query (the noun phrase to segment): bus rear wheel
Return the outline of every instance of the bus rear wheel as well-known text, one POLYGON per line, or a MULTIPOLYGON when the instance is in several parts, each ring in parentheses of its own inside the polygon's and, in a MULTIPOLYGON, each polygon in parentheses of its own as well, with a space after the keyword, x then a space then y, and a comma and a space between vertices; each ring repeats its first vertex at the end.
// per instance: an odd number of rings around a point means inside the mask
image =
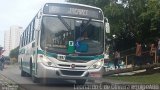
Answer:
POLYGON ((76 84, 79 85, 83 85, 87 82, 86 81, 85 79, 79 79, 81 80, 76 80, 76 84))
POLYGON ((27 73, 21 69, 21 76, 25 77, 28 76, 28 73, 27 73))

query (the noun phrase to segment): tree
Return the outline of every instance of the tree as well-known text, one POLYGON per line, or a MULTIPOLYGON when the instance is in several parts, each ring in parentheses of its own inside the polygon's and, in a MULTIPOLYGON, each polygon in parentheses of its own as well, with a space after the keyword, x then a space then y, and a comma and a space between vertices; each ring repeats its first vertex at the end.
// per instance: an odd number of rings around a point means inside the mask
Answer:
POLYGON ((18 47, 12 50, 11 49, 10 55, 9 53, 10 58, 14 58, 18 59, 19 49, 19 45, 18 47))
POLYGON ((146 0, 148 1, 144 4, 146 5, 146 10, 143 12, 142 12, 140 16, 142 21, 143 21, 143 26, 142 24, 141 28, 144 28, 149 31, 148 32, 149 35, 145 35, 148 37, 155 38, 160 35, 160 1, 158 0, 146 0))

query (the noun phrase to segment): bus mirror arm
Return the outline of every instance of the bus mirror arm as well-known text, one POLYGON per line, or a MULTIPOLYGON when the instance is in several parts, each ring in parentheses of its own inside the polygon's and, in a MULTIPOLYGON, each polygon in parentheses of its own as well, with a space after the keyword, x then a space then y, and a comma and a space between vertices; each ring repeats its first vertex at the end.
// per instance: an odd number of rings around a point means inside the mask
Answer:
POLYGON ((104 19, 105 24, 107 22, 108 24, 108 20, 105 16, 104 19))

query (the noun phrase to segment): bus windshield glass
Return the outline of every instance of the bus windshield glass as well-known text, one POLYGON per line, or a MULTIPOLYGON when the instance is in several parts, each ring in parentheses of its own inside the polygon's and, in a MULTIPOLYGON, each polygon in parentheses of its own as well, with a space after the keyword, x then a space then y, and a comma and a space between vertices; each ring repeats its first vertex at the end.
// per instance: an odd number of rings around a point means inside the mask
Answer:
POLYGON ((48 16, 44 16, 42 20, 41 40, 41 47, 42 49, 47 51, 48 52, 60 54, 69 54, 88 55, 94 55, 101 54, 103 53, 104 41, 103 37, 104 37, 103 23, 101 22, 92 21, 91 19, 87 20, 78 19, 74 19, 61 17, 48 16))

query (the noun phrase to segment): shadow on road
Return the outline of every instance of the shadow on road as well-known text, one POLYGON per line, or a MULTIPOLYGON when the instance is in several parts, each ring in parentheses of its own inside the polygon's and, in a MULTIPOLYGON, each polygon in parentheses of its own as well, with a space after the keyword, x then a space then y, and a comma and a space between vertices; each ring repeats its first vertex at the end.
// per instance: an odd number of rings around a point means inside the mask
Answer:
POLYGON ((50 87, 73 87, 75 84, 75 82, 71 80, 56 80, 50 79, 48 80, 42 80, 40 84, 37 85, 40 85, 50 87))
POLYGON ((24 88, 26 89, 24 90, 74 90, 74 82, 61 80, 57 80, 55 81, 54 79, 54 83, 51 79, 50 81, 47 81, 35 84, 21 84, 20 86, 24 88))

